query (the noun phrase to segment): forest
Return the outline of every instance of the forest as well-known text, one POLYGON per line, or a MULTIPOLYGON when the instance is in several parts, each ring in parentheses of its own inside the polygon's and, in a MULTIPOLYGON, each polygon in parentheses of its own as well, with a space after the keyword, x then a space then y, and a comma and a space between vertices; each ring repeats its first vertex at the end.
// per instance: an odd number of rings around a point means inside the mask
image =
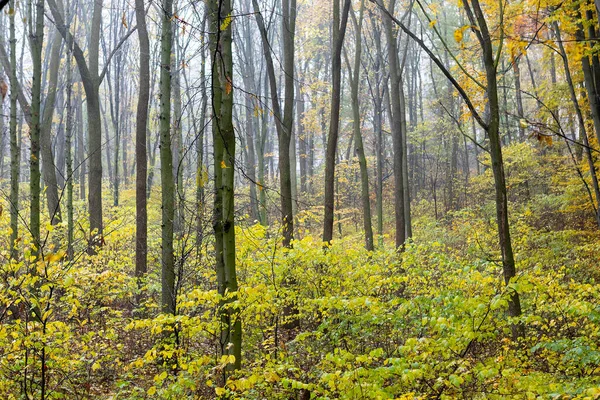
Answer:
POLYGON ((0 399, 540 399, 600 400, 600 0, 0 0, 0 399))

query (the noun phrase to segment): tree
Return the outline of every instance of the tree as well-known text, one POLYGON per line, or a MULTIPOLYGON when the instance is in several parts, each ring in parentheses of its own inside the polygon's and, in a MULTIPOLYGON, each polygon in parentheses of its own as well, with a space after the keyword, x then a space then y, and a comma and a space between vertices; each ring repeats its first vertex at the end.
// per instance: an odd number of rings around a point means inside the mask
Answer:
MULTIPOLYGON (((73 121, 72 98, 72 43, 67 43, 66 72, 66 125, 65 132, 66 170, 67 200, 67 254, 69 259, 73 259, 74 253, 73 247, 74 231, 73 193, 73 181, 74 177, 73 170, 72 144, 73 134, 73 121)), ((70 22, 70 8, 68 3, 67 6, 66 21, 70 22)))
POLYGON ((345 0, 340 14, 340 0, 334 0, 333 7, 333 28, 332 45, 333 47, 331 69, 332 78, 331 109, 330 121, 325 160, 325 186, 324 209, 323 243, 330 244, 333 237, 334 205, 334 186, 335 174, 336 152, 338 143, 340 111, 341 83, 341 54, 347 23, 351 0, 345 0))
POLYGON ((234 182, 235 152, 235 136, 233 124, 233 72, 231 0, 220 0, 210 4, 208 10, 210 31, 215 32, 210 38, 212 73, 211 79, 213 114, 212 130, 214 151, 215 196, 214 203, 213 227, 215 234, 215 250, 218 291, 221 296, 220 311, 222 325, 220 343, 221 354, 234 356, 235 360, 228 368, 239 369, 241 365, 242 326, 239 311, 234 304, 238 288, 235 259, 234 182))
POLYGON ((252 0, 255 16, 261 37, 263 52, 265 57, 267 73, 270 85, 271 99, 279 146, 278 152, 279 158, 281 209, 282 217, 283 243, 284 247, 290 247, 293 239, 293 226, 292 181, 290 159, 290 145, 292 137, 294 93, 294 38, 296 18, 296 0, 282 0, 282 24, 284 72, 285 77, 284 108, 282 114, 279 99, 275 72, 267 30, 260 9, 256 0, 252 0))
POLYGON ((360 71, 361 67, 362 37, 362 28, 364 12, 364 0, 361 0, 358 22, 353 10, 350 14, 354 25, 355 37, 354 69, 353 72, 347 59, 348 68, 350 72, 351 80, 351 91, 353 118, 353 130, 356 152, 360 166, 361 186, 361 196, 363 212, 363 224, 365 232, 365 246, 367 250, 374 251, 374 246, 371 215, 370 196, 368 176, 368 170, 361 130, 359 100, 360 71))
POLYGON ((90 224, 90 230, 93 235, 90 242, 90 251, 93 251, 93 247, 102 244, 103 225, 102 220, 102 138, 99 90, 100 83, 105 73, 99 74, 99 55, 100 34, 103 0, 94 1, 93 13, 90 28, 89 45, 87 51, 88 56, 87 61, 81 47, 74 39, 65 22, 55 0, 48 0, 48 4, 55 21, 55 25, 67 43, 73 43, 73 55, 76 61, 83 84, 86 96, 88 127, 89 188, 88 205, 90 224))
POLYGON ((40 234, 40 144, 41 116, 41 81, 42 59, 42 51, 44 32, 44 0, 38 0, 35 7, 36 10, 35 19, 33 19, 32 8, 31 2, 29 8, 29 20, 31 25, 35 20, 35 31, 30 24, 30 41, 33 65, 31 104, 30 147, 30 223, 29 230, 31 233, 34 247, 33 254, 38 255, 41 247, 40 234))
POLYGON ((16 260, 18 255, 16 247, 16 241, 18 234, 19 187, 19 175, 20 151, 17 138, 17 74, 16 51, 15 18, 15 0, 11 0, 9 12, 10 22, 9 21, 10 61, 10 65, 8 70, 10 71, 10 120, 9 124, 10 136, 10 162, 11 166, 10 179, 11 183, 10 200, 10 224, 11 232, 10 237, 11 253, 11 258, 16 260))
MULTIPOLYGON (((399 20, 392 15, 382 4, 381 0, 377 0, 377 4, 383 11, 387 18, 397 25, 413 40, 423 49, 457 90, 475 119, 487 134, 489 141, 495 192, 496 218, 498 233, 499 247, 501 252, 504 281, 507 286, 516 275, 515 261, 510 234, 510 227, 508 217, 508 201, 499 129, 500 125, 500 111, 498 95, 497 69, 500 52, 495 57, 492 40, 485 15, 478 0, 463 1, 463 6, 471 25, 471 29, 476 37, 482 54, 482 60, 487 80, 485 91, 488 101, 488 114, 486 120, 481 117, 474 106, 469 96, 462 87, 443 64, 426 45, 423 41, 419 38, 399 20)), ((521 308, 519 294, 515 289, 509 287, 508 315, 517 318, 521 315, 521 308)), ((517 322, 512 325, 512 332, 514 339, 524 336, 524 324, 517 322)))
MULTIPOLYGON (((390 122, 392 134, 393 148, 394 157, 393 162, 395 186, 394 195, 395 219, 395 238, 396 248, 403 252, 406 236, 405 191, 403 174, 405 153, 404 155, 403 137, 406 131, 406 119, 403 87, 400 63, 398 55, 397 33, 393 26, 392 19, 383 17, 386 34, 388 47, 390 86, 389 92, 391 109, 390 122)), ((393 12, 396 2, 395 0, 391 0, 387 8, 393 12)))
POLYGON ((173 15, 173 0, 163 0, 162 7, 160 81, 160 153, 162 197, 162 223, 161 232, 162 254, 161 260, 162 266, 162 293, 161 298, 162 310, 166 313, 175 314, 176 307, 174 254, 173 241, 174 226, 175 190, 173 172, 173 160, 171 148, 171 64, 172 38, 172 29, 171 22, 173 15))
POLYGON ((139 79, 139 89, 136 119, 136 137, 135 141, 136 169, 136 277, 140 278, 147 272, 147 200, 146 196, 147 162, 147 150, 146 146, 147 132, 148 109, 150 88, 150 48, 143 0, 136 0, 135 5, 136 20, 138 28, 138 34, 140 50, 139 79))

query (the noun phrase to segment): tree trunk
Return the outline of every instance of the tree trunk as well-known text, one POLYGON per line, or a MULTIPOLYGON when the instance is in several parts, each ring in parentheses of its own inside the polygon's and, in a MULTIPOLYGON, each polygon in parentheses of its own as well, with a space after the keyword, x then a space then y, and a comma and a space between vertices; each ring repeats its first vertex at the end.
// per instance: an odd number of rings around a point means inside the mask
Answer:
POLYGON ((89 44, 87 49, 88 57, 87 63, 80 46, 73 40, 73 36, 67 29, 59 8, 54 0, 47 0, 57 28, 66 42, 73 42, 73 54, 77 64, 86 95, 86 99, 88 123, 88 143, 89 185, 88 203, 91 235, 89 246, 89 251, 93 253, 94 247, 103 244, 102 234, 103 230, 102 215, 102 133, 99 91, 100 78, 98 69, 101 20, 103 5, 103 0, 96 0, 94 3, 89 44))
POLYGON ((176 308, 174 253, 173 247, 174 209, 175 190, 173 172, 173 159, 171 149, 171 67, 172 32, 171 20, 172 16, 172 0, 163 0, 162 7, 161 48, 160 87, 160 153, 162 197, 162 226, 161 231, 162 253, 162 286, 161 297, 162 311, 166 313, 175 314, 176 308))
MULTIPOLYGON (((72 43, 67 42, 66 67, 66 114, 65 141, 66 175, 67 197, 67 255, 69 260, 73 260, 74 252, 73 246, 74 232, 73 194, 73 170, 72 149, 73 127, 72 92, 72 43)), ((66 7, 66 21, 70 24, 70 6, 66 7)))
POLYGON ((360 168, 361 186, 361 197, 363 212, 363 225, 365 233, 365 246, 368 251, 374 251, 374 246, 371 215, 370 196, 368 177, 368 168, 363 143, 360 120, 359 93, 362 44, 362 27, 364 12, 364 0, 361 0, 358 23, 353 10, 351 14, 354 25, 356 38, 354 60, 354 72, 350 71, 351 79, 351 91, 353 118, 353 129, 356 151, 358 158, 360 168))
POLYGON ((143 277, 147 271, 147 201, 146 194, 147 186, 146 182, 147 176, 147 149, 146 144, 149 96, 150 64, 150 53, 149 40, 146 22, 146 18, 143 0, 135 0, 135 9, 140 49, 139 80, 139 89, 136 119, 136 140, 135 144, 136 158, 136 261, 135 274, 137 278, 143 277))
POLYGON ((29 11, 29 18, 31 21, 35 20, 35 31, 30 32, 30 40, 33 65, 32 84, 30 139, 30 223, 29 228, 35 248, 31 251, 33 255, 39 255, 41 245, 40 238, 40 142, 41 120, 40 110, 41 108, 41 91, 42 53, 44 30, 44 0, 38 0, 35 7, 36 13, 35 19, 33 19, 32 5, 29 11))
POLYGON ((294 47, 293 49, 295 26, 295 0, 283 0, 283 15, 284 23, 283 36, 285 83, 284 109, 282 114, 279 102, 274 66, 266 28, 257 1, 253 0, 253 6, 258 27, 261 35, 263 50, 266 61, 266 66, 270 87, 273 111, 279 144, 279 161, 283 243, 284 247, 290 247, 293 239, 293 216, 291 170, 289 152, 292 133, 294 90, 293 74, 294 60, 294 47), (288 1, 292 1, 292 6, 289 5, 288 1))
MULTIPOLYGON (((390 121, 392 134, 394 154, 393 162, 394 168, 395 187, 394 194, 395 198, 396 238, 395 244, 397 249, 403 251, 406 238, 406 229, 403 169, 403 141, 402 137, 403 131, 403 117, 405 114, 401 97, 401 80, 398 56, 396 33, 393 28, 391 19, 384 17, 384 24, 387 37, 390 74, 390 91, 389 89, 391 110, 390 121)), ((389 10, 393 11, 395 7, 395 0, 390 0, 389 10)))
MULTIPOLYGON (((231 0, 220 0, 209 6, 210 29, 212 32, 221 31, 218 36, 212 35, 210 42, 212 65, 213 142, 214 148, 215 194, 214 222, 217 277, 219 294, 223 296, 228 292, 230 297, 221 300, 220 306, 222 329, 220 341, 222 355, 233 355, 235 359, 234 363, 228 365, 228 370, 241 368, 242 326, 238 308, 230 304, 236 300, 238 287, 237 281, 235 259, 234 192, 235 148, 235 136, 233 124, 233 74, 232 29, 231 22, 223 25, 223 21, 230 17, 231 9, 231 0)), ((227 377, 224 370, 223 384, 227 377)))
POLYGON ((524 111, 522 99, 521 86, 520 82, 521 80, 519 63, 521 59, 517 58, 512 62, 514 75, 515 85, 515 95, 517 107, 517 114, 520 120, 518 124, 519 128, 519 138, 522 142, 525 138, 525 131, 523 126, 521 122, 524 118, 524 111))
POLYGON ((10 158, 11 170, 10 177, 11 181, 10 202, 10 243, 11 249, 10 253, 13 260, 18 259, 18 252, 16 246, 16 240, 18 236, 19 186, 19 176, 20 150, 17 138, 17 84, 16 42, 15 27, 15 0, 11 0, 9 8, 9 16, 10 20, 9 24, 10 60, 10 120, 9 124, 10 136, 10 158))
POLYGON ((333 5, 333 34, 332 43, 333 47, 332 58, 332 86, 331 99, 330 122, 329 130, 327 141, 325 160, 325 181, 324 214, 323 241, 326 245, 331 243, 333 236, 334 210, 335 186, 335 172, 336 154, 339 132, 341 85, 341 54, 347 23, 351 0, 345 0, 343 8, 340 14, 340 0, 334 0, 333 5))
POLYGON ((52 149, 52 140, 51 135, 52 127, 52 123, 55 107, 60 61, 61 35, 55 30, 50 52, 50 58, 47 97, 46 95, 40 129, 40 145, 43 167, 43 176, 46 187, 46 193, 48 210, 52 226, 61 221, 61 213, 58 190, 56 171, 52 149))
MULTIPOLYGON (((508 215, 508 201, 499 131, 500 119, 500 112, 498 99, 496 62, 494 56, 491 38, 483 12, 479 4, 479 0, 470 0, 476 17, 474 19, 466 1, 464 5, 473 25, 477 23, 481 47, 483 51, 483 60, 487 81, 487 93, 489 109, 489 119, 487 127, 487 131, 490 144, 490 152, 495 185, 497 222, 500 248, 501 249, 504 280, 507 286, 516 274, 515 263, 510 234, 508 215)), ((519 295, 514 289, 510 289, 508 312, 510 317, 518 317, 522 314, 519 295)), ((512 332, 515 339, 524 336, 524 324, 515 322, 512 326, 512 332)))
POLYGON ((585 154, 589 169, 597 205, 593 205, 596 222, 600 228, 600 185, 598 181, 591 149, 589 143, 587 131, 582 111, 577 98, 568 62, 567 54, 563 45, 559 28, 557 22, 552 22, 561 56, 563 60, 563 64, 566 78, 572 103, 574 107, 579 125, 580 136, 583 141, 585 154))

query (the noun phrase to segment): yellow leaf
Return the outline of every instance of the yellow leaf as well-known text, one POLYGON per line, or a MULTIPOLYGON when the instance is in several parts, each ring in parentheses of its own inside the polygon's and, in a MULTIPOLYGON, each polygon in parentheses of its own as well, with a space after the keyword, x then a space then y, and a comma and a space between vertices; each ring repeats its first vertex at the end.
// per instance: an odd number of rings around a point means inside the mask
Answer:
POLYGON ((219 396, 220 396, 226 393, 226 390, 224 388, 220 387, 216 387, 215 390, 216 395, 219 396))
POLYGON ((521 128, 526 129, 528 126, 528 124, 526 120, 522 118, 522 119, 519 120, 519 124, 521 128))
POLYGON ((430 21, 429 25, 430 27, 434 27, 437 23, 437 20, 433 20, 431 21, 430 21))
POLYGON ((226 16, 226 17, 221 24, 220 29, 222 31, 226 30, 229 26, 231 22, 231 16, 230 14, 226 16))
POLYGON ((462 42, 463 38, 463 33, 461 29, 459 28, 454 31, 454 38, 457 43, 458 43, 462 42))
POLYGON ((98 362, 94 362, 91 368, 93 372, 94 371, 95 371, 99 369, 100 368, 100 364, 98 362))
POLYGON ((454 38, 457 43, 461 43, 463 41, 464 37, 464 33, 469 27, 470 26, 466 25, 459 28, 454 31, 454 38))
POLYGON ((157 387, 153 386, 149 388, 147 392, 148 395, 151 396, 155 394, 157 389, 155 388, 157 387))

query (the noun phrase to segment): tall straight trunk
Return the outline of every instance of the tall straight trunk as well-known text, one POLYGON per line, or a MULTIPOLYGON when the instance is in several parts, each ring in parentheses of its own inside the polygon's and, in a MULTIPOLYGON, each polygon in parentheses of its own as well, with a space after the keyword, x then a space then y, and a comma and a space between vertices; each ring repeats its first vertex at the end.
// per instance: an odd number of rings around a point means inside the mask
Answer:
MULTIPOLYGON (((387 38, 390 76, 390 91, 389 89, 391 112, 390 119, 393 143, 394 156, 393 158, 395 185, 394 195, 395 197, 395 240, 396 248, 403 252, 406 236, 406 223, 404 202, 403 155, 402 125, 405 113, 403 107, 403 103, 401 99, 401 81, 396 32, 393 28, 392 21, 388 18, 384 18, 384 24, 387 38)), ((395 5, 395 0, 390 0, 389 9, 393 12, 395 5)))
POLYGON ((341 90, 341 56, 343 44, 348 18, 351 0, 345 0, 344 5, 342 10, 340 10, 340 0, 334 0, 333 7, 332 61, 331 65, 332 81, 331 103, 329 133, 328 132, 325 160, 325 185, 324 208, 323 242, 327 244, 331 243, 333 236, 334 210, 335 186, 335 175, 336 153, 338 143, 340 112, 341 90))
POLYGON ((597 225, 600 227, 600 185, 597 176, 594 162, 590 146, 584 117, 580 106, 577 97, 571 74, 566 51, 562 42, 560 30, 557 22, 553 22, 553 26, 561 57, 562 57, 566 80, 567 82, 572 103, 575 110, 579 126, 580 137, 583 141, 585 154, 589 169, 597 205, 593 205, 597 225))
POLYGON ((175 204, 174 231, 179 238, 183 232, 184 216, 184 191, 183 182, 182 137, 182 127, 181 129, 182 117, 181 88, 181 50, 179 43, 178 29, 175 25, 173 42, 175 46, 174 55, 171 60, 172 92, 173 108, 172 131, 171 137, 172 141, 173 171, 176 188, 175 193, 175 204))
POLYGON ((376 205, 378 242, 379 246, 383 246, 383 182, 384 144, 383 131, 382 127, 383 119, 383 101, 381 84, 383 80, 383 76, 382 69, 383 61, 381 41, 381 31, 372 17, 371 22, 376 51, 374 66, 374 79, 375 83, 373 97, 373 128, 376 138, 376 205))
POLYGON ((358 159, 360 168, 361 188, 361 197, 363 212, 363 226, 365 233, 365 246, 368 251, 374 251, 374 246, 371 214, 370 195, 368 177, 368 168, 364 148, 361 130, 360 117, 359 97, 360 75, 362 48, 362 28, 364 13, 364 0, 361 0, 358 21, 357 21, 353 11, 351 15, 354 24, 355 32, 355 38, 354 71, 350 71, 351 79, 351 93, 353 117, 353 130, 356 152, 358 159))
MULTIPOLYGON (((210 4, 209 13, 210 23, 209 27, 211 32, 219 32, 210 37, 212 68, 213 139, 214 153, 215 195, 214 222, 217 278, 219 294, 230 293, 230 297, 221 300, 220 308, 222 327, 220 345, 222 355, 233 355, 235 359, 234 363, 229 365, 227 369, 239 369, 241 365, 242 330, 239 309, 230 304, 236 300, 236 294, 238 289, 235 260, 234 194, 235 138, 233 123, 233 74, 232 29, 231 22, 223 26, 223 22, 231 14, 231 0, 220 0, 210 4)), ((224 371, 223 383, 226 379, 226 372, 224 371)))
POLYGON ((47 94, 44 104, 40 128, 40 149, 42 158, 44 183, 46 187, 47 206, 52 226, 61 221, 61 213, 58 190, 56 171, 52 149, 52 140, 51 136, 52 126, 52 122, 55 108, 58 80, 58 75, 60 63, 61 35, 55 30, 51 48, 50 55, 48 85, 47 94))
POLYGON ((32 5, 30 5, 29 17, 30 21, 35 20, 35 31, 31 31, 30 40, 33 65, 32 83, 31 110, 30 143, 30 224, 29 228, 35 248, 32 252, 35 255, 39 254, 41 244, 40 239, 40 143, 41 117, 40 113, 41 103, 41 89, 42 53, 44 30, 43 19, 44 21, 44 0, 38 0, 35 7, 36 13, 35 19, 33 19, 32 5))
POLYGON ((300 88, 299 80, 297 78, 296 83, 297 102, 296 111, 296 134, 298 141, 298 148, 300 172, 300 192, 304 195, 307 191, 307 173, 308 167, 307 140, 308 132, 305 131, 303 122, 305 110, 304 96, 303 95, 300 88))
POLYGON ((293 238, 293 226, 295 207, 297 200, 296 166, 295 153, 295 142, 293 128, 294 102, 294 66, 295 48, 294 44, 296 19, 296 0, 282 0, 282 23, 283 47, 283 57, 285 77, 283 120, 283 140, 280 139, 279 153, 280 161, 280 167, 285 171, 280 177, 281 181, 289 181, 284 184, 290 188, 283 192, 287 197, 288 193, 290 198, 285 207, 292 207, 286 210, 286 214, 284 217, 284 245, 289 247, 293 238), (293 151, 293 157, 291 157, 290 151, 293 151))
POLYGON ((245 62, 241 64, 243 75, 244 86, 246 91, 245 98, 245 129, 246 143, 247 147, 246 168, 246 174, 248 175, 250 196, 250 217, 252 222, 259 220, 258 201, 256 183, 256 170, 255 166, 256 162, 255 137, 258 130, 255 126, 255 120, 254 116, 255 110, 259 107, 255 103, 255 99, 249 94, 254 92, 254 79, 255 75, 254 60, 254 52, 249 21, 244 21, 244 33, 245 41, 244 46, 245 62))
POLYGON ((16 260, 18 256, 16 245, 16 240, 18 236, 19 185, 19 175, 20 153, 17 137, 17 84, 16 42, 15 27, 15 0, 11 0, 9 7, 9 20, 10 64, 10 120, 9 124, 10 138, 10 162, 11 166, 10 177, 11 182, 10 201, 10 223, 11 235, 10 233, 11 258, 16 260))
MULTIPOLYGON (((122 64, 122 51, 120 50, 115 54, 114 95, 114 107, 111 103, 111 111, 114 133, 114 158, 113 163, 114 167, 113 196, 113 205, 118 207, 119 203, 120 178, 119 161, 122 130, 121 121, 122 117, 121 106, 121 93, 123 90, 123 85, 121 84, 122 64)), ((116 44, 116 32, 113 37, 116 44)), ((110 158, 109 152, 107 152, 108 157, 110 158)))
POLYGON ((408 167, 408 155, 407 132, 406 109, 404 87, 401 75, 400 79, 399 92, 401 111, 401 126, 402 134, 401 138, 402 144, 402 159, 403 201, 405 224, 405 234, 406 238, 412 238, 412 232, 411 206, 410 197, 410 189, 408 175, 409 168, 408 167))
POLYGON ((172 31, 171 21, 173 4, 172 0, 163 0, 162 9, 160 88, 160 153, 162 197, 162 225, 161 232, 162 254, 161 258, 162 264, 162 283, 161 298, 162 310, 166 313, 175 314, 176 309, 175 298, 175 275, 173 242, 174 224, 175 190, 173 172, 173 160, 171 148, 171 65, 172 31))
POLYGON ((290 247, 293 239, 293 216, 291 170, 289 153, 290 143, 292 135, 294 88, 293 74, 294 66, 294 38, 296 13, 295 0, 283 0, 283 38, 285 82, 284 105, 283 114, 280 106, 274 66, 267 31, 257 1, 252 1, 258 27, 260 32, 263 50, 266 62, 266 67, 270 86, 271 100, 279 144, 278 148, 279 160, 283 243, 284 247, 290 247))
POLYGON ((87 164, 85 160, 85 145, 84 140, 85 134, 85 130, 83 122, 83 115, 82 106, 81 91, 78 87, 76 91, 75 102, 76 108, 75 112, 77 131, 77 151, 79 163, 78 165, 79 173, 79 200, 85 200, 86 192, 86 186, 87 164))
MULTIPOLYGON (((202 35, 201 42, 202 53, 201 57, 200 80, 202 101, 199 128, 198 136, 196 140, 196 157, 197 161, 196 170, 196 209, 198 213, 196 224, 196 245, 199 255, 201 254, 200 250, 204 234, 203 224, 204 220, 205 202, 205 192, 204 187, 206 183, 205 174, 207 174, 204 164, 204 143, 207 107, 208 103, 207 98, 205 71, 206 64, 205 47, 205 37, 202 35)), ((202 22, 202 28, 204 31, 206 24, 206 12, 202 22)))
POLYGON ((297 134, 296 130, 292 124, 291 133, 290 144, 289 148, 290 168, 291 195, 292 197, 292 215, 296 215, 298 208, 298 188, 297 165, 297 157, 296 140, 297 134))
POLYGON ((517 107, 517 114, 519 118, 519 138, 522 142, 525 137, 525 131, 523 125, 521 121, 524 117, 524 111, 522 99, 521 86, 520 63, 520 59, 516 58, 512 63, 513 67, 515 86, 515 96, 517 107))
MULTIPOLYGON (((66 66, 66 114, 65 141, 66 175, 67 197, 67 256, 72 261, 74 254, 73 245, 74 231, 73 196, 73 164, 72 149, 73 127, 72 92, 72 43, 67 43, 66 66)), ((70 24, 70 7, 67 3, 66 14, 66 21, 70 24)))
MULTIPOLYGON (((267 226, 268 222, 267 215, 267 205, 266 192, 264 189, 265 183, 265 158, 266 140, 268 136, 268 113, 263 111, 260 117, 261 127, 260 129, 261 133, 257 148, 258 168, 257 172, 259 185, 259 199, 260 207, 259 209, 260 221, 263 226, 267 226)), ((262 86, 264 93, 263 95, 266 100, 269 94, 268 75, 266 72, 262 86)))
POLYGON ((150 75, 150 51, 149 40, 146 22, 146 18, 143 0, 135 0, 135 7, 136 19, 138 30, 138 35, 140 50, 139 77, 139 90, 136 117, 136 139, 135 143, 136 159, 136 261, 135 274, 138 279, 147 273, 147 202, 146 193, 147 187, 146 183, 147 175, 147 149, 146 145, 148 112, 150 85, 149 87, 150 75))

